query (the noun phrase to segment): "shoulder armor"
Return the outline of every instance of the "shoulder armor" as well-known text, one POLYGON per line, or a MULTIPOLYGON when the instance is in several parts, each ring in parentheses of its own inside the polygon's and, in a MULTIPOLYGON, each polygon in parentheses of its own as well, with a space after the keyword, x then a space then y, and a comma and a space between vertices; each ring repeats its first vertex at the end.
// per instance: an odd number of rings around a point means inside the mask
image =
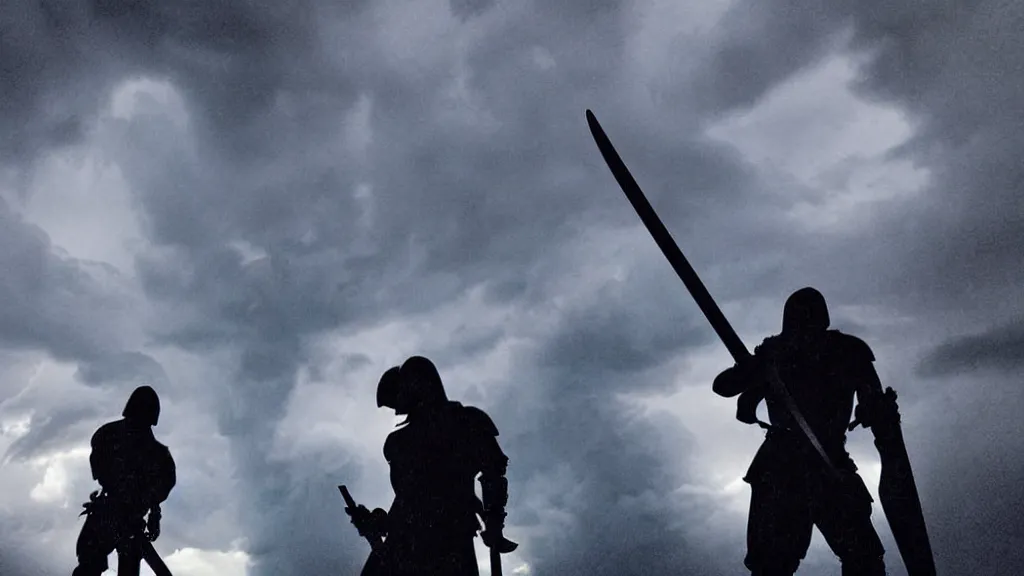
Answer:
POLYGON ((174 462, 173 457, 168 447, 161 442, 157 441, 156 443, 158 448, 157 448, 159 453, 167 462, 173 466, 174 462))
POLYGON ((500 433, 493 421, 484 411, 474 407, 468 406, 463 406, 463 417, 472 431, 497 437, 500 433))
POLYGON ((835 330, 830 332, 833 339, 850 358, 856 360, 863 360, 869 362, 875 362, 875 357, 871 348, 865 341, 857 337, 835 330))
POLYGON ((764 338, 762 342, 754 348, 753 353, 754 356, 759 356, 770 355, 778 350, 781 343, 780 335, 774 335, 764 338))
POLYGON ((103 443, 109 440, 112 436, 116 434, 118 426, 118 422, 109 422, 100 426, 94 433, 91 439, 91 442, 94 446, 98 443, 103 443))

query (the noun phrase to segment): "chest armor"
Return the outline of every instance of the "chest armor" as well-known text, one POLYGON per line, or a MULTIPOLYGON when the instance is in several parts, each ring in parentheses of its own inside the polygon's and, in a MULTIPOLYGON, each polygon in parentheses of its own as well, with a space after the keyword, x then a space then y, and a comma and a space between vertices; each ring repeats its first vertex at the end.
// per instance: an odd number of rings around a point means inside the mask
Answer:
MULTIPOLYGON (((845 429, 852 413, 854 393, 854 385, 848 377, 842 348, 827 336, 796 344, 777 339, 768 346, 768 361, 774 365, 793 399, 810 426, 825 444, 842 443, 845 437, 845 429)), ((795 430, 796 425, 781 402, 769 397, 767 403, 771 421, 795 430)))

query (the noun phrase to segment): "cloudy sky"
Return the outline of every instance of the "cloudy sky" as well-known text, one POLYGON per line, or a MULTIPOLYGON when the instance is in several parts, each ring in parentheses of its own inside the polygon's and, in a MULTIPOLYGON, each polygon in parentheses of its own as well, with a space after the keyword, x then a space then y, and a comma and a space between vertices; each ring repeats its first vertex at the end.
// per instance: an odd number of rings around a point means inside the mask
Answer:
MULTIPOLYGON (((709 383, 731 360, 617 187, 590 138, 583 111, 592 108, 656 208, 749 348, 780 327, 782 302, 794 289, 813 284, 829 299, 835 326, 863 337, 875 350, 879 372, 900 394, 906 436, 941 574, 1015 574, 1024 571, 1023 484, 1024 228, 1024 3, 1001 0, 902 2, 827 0, 811 10, 796 0, 675 1, 327 0, 134 1, 3 0, 0 11, 0 574, 71 573, 80 504, 94 487, 87 465, 89 436, 100 424, 117 418, 132 388, 150 382, 163 397, 163 414, 156 433, 178 460, 178 484, 165 505, 160 551, 177 576, 355 574, 369 550, 344 516, 338 483, 369 506, 388 506, 392 496, 380 447, 396 418, 374 404, 378 375, 414 353, 435 359, 452 397, 490 412, 511 460, 508 536, 522 544, 505 565, 511 574, 584 576, 742 573, 748 486, 739 481, 763 434, 733 420, 735 403, 713 396, 709 383)), ((857 429, 849 446, 873 492, 880 472, 869 432, 857 429)), ((800 574, 839 575, 839 565, 817 534, 800 574)), ((874 514, 892 574, 905 574, 881 511, 874 514)))

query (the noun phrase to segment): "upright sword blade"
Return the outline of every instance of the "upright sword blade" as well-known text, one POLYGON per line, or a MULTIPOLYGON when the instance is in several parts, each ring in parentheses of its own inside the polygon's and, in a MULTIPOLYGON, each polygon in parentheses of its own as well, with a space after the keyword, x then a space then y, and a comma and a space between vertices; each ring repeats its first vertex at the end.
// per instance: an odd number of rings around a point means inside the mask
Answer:
MULTIPOLYGON (((606 163, 628 199, 663 253, 670 263, 713 328, 736 362, 748 359, 751 355, 722 312, 659 218, 612 144, 592 112, 587 109, 586 118, 595 141, 606 163)), ((789 411, 799 427, 831 473, 838 477, 838 472, 792 398, 775 370, 772 366, 765 375, 773 389, 789 411)))
POLYGON ((491 576, 502 576, 502 568, 500 552, 495 548, 489 548, 489 556, 490 560, 491 576))

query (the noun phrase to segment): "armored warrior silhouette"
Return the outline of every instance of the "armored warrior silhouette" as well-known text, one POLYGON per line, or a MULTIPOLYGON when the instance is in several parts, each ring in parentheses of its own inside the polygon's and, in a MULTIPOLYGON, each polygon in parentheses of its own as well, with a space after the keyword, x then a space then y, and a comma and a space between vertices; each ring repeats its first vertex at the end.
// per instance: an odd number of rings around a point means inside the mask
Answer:
POLYGON ((766 339, 752 357, 670 234, 615 149, 593 112, 587 109, 585 118, 600 152, 629 202, 737 364, 717 377, 713 391, 727 398, 738 396, 738 420, 768 428, 770 433, 744 479, 752 486, 746 565, 755 574, 793 574, 809 545, 812 527, 816 524, 844 564, 844 574, 883 574, 882 548, 870 522, 871 498, 844 448, 846 431, 854 429, 857 421, 845 426, 857 395, 857 420, 871 430, 881 463, 878 497, 909 576, 935 576, 936 570, 923 513, 903 435, 895 392, 891 387, 883 390, 873 366, 874 355, 864 341, 828 329, 830 322, 824 298, 812 287, 799 290, 786 302, 782 334, 766 339), (766 399, 771 425, 758 421, 756 413, 759 402, 766 399))
POLYGON ((785 304, 781 334, 766 338, 750 359, 720 373, 712 387, 722 397, 738 396, 737 419, 747 424, 758 423, 756 411, 760 401, 766 400, 770 423, 766 437, 744 479, 752 487, 745 564, 754 576, 792 576, 807 552, 815 524, 842 563, 844 576, 884 576, 883 547, 871 523, 872 499, 845 447, 847 429, 857 396, 856 421, 870 428, 884 403, 880 382, 873 365, 874 355, 865 341, 829 328, 830 320, 824 297, 814 288, 804 288, 792 294, 785 304), (829 475, 805 438, 800 436, 792 415, 770 391, 764 375, 773 366, 839 474, 829 475))
POLYGON ((477 515, 482 518, 485 530, 480 535, 492 552, 492 567, 500 554, 510 552, 518 546, 503 536, 508 490, 506 474, 508 459, 497 442, 498 430, 485 412, 448 399, 434 363, 423 357, 413 356, 400 367, 390 368, 380 380, 377 392, 378 407, 388 407, 407 417, 387 438, 383 450, 391 471, 390 475, 395 497, 390 510, 377 509, 371 512, 363 506, 346 509, 359 532, 366 537, 385 538, 364 566, 362 576, 479 576, 473 541, 480 527, 477 515), (473 482, 479 474, 483 501, 476 496, 473 482))
MULTIPOLYGON (((140 562, 147 550, 152 551, 150 543, 159 537, 161 512, 160 505, 165 501, 176 482, 176 467, 168 448, 154 438, 152 427, 158 423, 160 411, 159 397, 150 386, 142 386, 133 391, 122 413, 123 419, 105 424, 96 431, 91 440, 90 464, 93 478, 99 482, 102 491, 93 492, 84 512, 87 517, 77 543, 78 564, 72 576, 100 576, 108 567, 108 555, 115 550, 119 553, 119 575, 138 574, 140 562)), ((156 559, 162 569, 158 574, 167 569, 156 559)))

